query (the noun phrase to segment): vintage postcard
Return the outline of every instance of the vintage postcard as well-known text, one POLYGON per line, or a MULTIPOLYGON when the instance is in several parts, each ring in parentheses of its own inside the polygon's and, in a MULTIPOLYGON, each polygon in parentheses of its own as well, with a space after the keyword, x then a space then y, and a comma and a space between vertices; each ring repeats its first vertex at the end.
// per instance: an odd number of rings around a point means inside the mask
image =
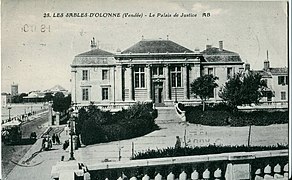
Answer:
POLYGON ((129 0, 121 1, 87 0, 83 1, 15 0, 1 0, 1 178, 8 180, 21 179, 87 180, 106 179, 154 180, 219 179, 233 180, 244 179, 289 179, 289 99, 290 31, 289 27, 290 1, 191 1, 183 0, 141 1, 129 0))

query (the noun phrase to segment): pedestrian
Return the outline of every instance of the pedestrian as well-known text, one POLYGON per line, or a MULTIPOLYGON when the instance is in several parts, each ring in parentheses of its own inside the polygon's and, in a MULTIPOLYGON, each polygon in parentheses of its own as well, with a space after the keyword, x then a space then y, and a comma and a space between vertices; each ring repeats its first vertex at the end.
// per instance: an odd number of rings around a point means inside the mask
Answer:
POLYGON ((65 130, 65 135, 69 135, 69 130, 70 130, 68 126, 70 125, 67 124, 64 130, 65 130))
POLYGON ((52 136, 52 139, 54 145, 55 143, 56 137, 55 132, 52 136))
POLYGON ((45 144, 46 140, 45 136, 42 140, 42 150, 45 150, 45 144))
POLYGON ((176 139, 175 148, 181 148, 181 142, 179 136, 176 136, 176 139))
POLYGON ((56 143, 59 144, 60 144, 60 139, 58 134, 57 133, 55 137, 56 139, 56 143))

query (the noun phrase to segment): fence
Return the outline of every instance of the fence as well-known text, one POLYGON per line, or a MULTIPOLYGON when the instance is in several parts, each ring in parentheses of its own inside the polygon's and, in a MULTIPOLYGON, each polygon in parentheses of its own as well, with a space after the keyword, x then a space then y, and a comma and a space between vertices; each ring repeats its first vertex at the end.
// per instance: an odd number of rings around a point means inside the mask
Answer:
POLYGON ((80 179, 93 180, 99 179, 110 180, 123 180, 127 179, 132 180, 149 180, 151 179, 160 180, 164 179, 169 180, 173 180, 177 179, 181 180, 185 180, 189 179, 196 180, 202 179, 207 180, 228 180, 249 179, 253 179, 257 180, 262 179, 288 179, 288 150, 275 150, 271 151, 242 152, 232 153, 228 153, 207 155, 178 157, 135 160, 120 162, 90 163, 86 167, 83 163, 71 162, 61 162, 52 168, 52 179, 59 180, 66 180, 66 176, 76 180, 80 179))

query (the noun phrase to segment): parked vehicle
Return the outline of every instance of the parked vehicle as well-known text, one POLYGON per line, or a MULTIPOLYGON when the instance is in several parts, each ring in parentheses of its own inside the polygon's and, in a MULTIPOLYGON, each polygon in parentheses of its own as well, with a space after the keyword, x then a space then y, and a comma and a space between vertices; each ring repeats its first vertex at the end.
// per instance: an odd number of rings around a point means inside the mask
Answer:
POLYGON ((4 144, 16 144, 20 142, 22 138, 22 133, 20 128, 21 122, 16 120, 14 121, 12 121, 2 124, 2 134, 1 132, 2 138, 2 142, 3 140, 4 144))

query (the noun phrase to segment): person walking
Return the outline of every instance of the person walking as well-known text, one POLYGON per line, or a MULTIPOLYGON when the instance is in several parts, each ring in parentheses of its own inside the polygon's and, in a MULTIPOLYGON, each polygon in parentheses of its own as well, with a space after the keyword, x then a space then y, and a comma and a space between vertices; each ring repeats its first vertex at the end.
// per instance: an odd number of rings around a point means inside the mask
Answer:
POLYGON ((59 144, 60 144, 60 139, 58 134, 55 135, 56 143, 59 144))
POLYGON ((52 141, 54 145, 56 140, 56 135, 55 132, 52 136, 52 141))
POLYGON ((181 142, 179 136, 176 136, 176 139, 175 148, 181 148, 181 142))

